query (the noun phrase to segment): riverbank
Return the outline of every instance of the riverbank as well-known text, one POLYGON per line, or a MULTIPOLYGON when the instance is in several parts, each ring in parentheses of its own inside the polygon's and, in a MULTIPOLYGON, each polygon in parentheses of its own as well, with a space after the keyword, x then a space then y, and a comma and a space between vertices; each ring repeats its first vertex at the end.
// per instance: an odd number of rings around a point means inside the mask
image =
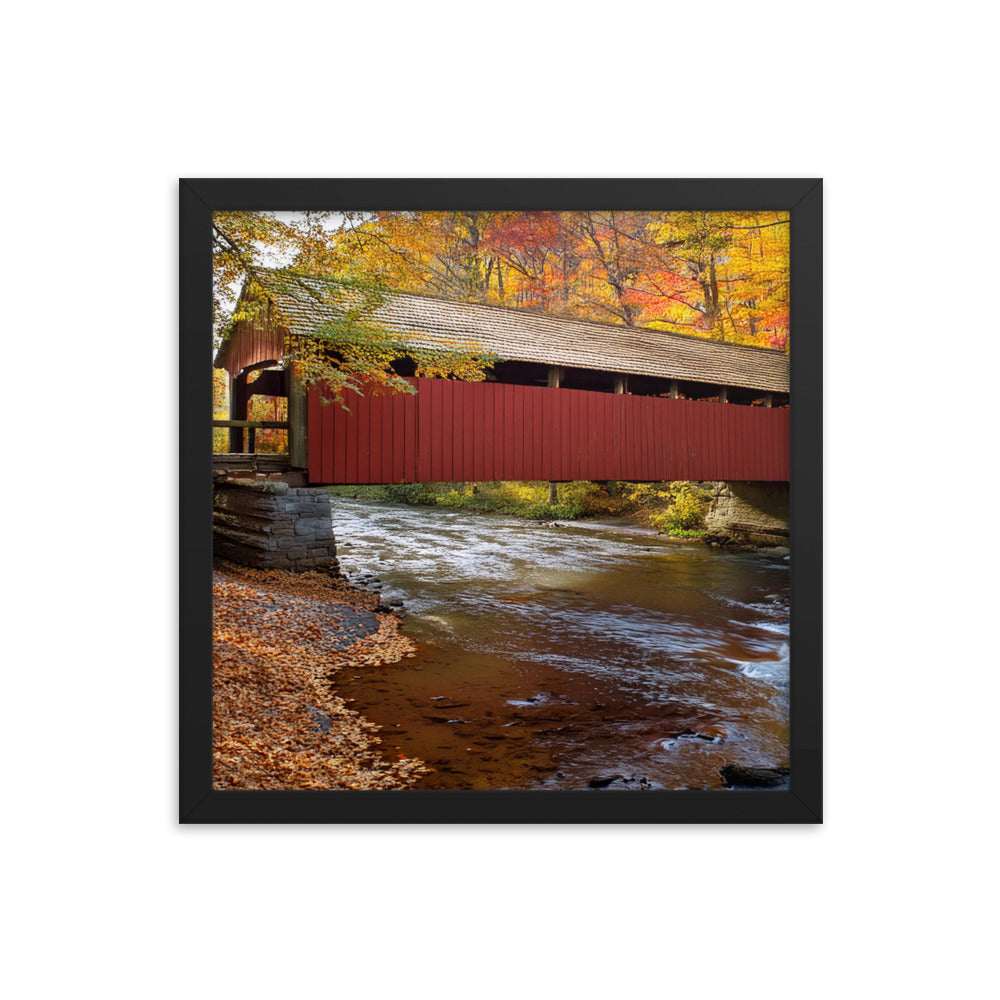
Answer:
POLYGON ((324 574, 254 570, 218 560, 213 577, 213 784, 216 789, 396 789, 409 787, 430 770, 421 761, 399 754, 393 760, 383 759, 379 729, 355 711, 334 690, 336 672, 349 668, 353 673, 415 655, 416 646, 399 631, 399 618, 381 608, 377 595, 353 589, 345 580, 324 574))
POLYGON ((645 483, 577 481, 553 484, 539 481, 522 482, 436 483, 342 486, 326 487, 332 497, 439 507, 481 513, 503 514, 529 520, 568 521, 629 517, 639 524, 674 538, 698 538, 704 534, 704 520, 710 504, 714 484, 682 482, 664 483, 645 483))

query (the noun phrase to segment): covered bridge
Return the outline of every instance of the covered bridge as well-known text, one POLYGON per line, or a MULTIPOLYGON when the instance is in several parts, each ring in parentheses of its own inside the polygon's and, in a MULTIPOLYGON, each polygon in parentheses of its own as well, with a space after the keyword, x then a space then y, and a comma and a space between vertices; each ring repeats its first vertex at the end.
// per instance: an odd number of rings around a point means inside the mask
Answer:
POLYGON ((656 330, 584 321, 531 310, 458 302, 421 294, 392 293, 370 320, 412 349, 485 353, 499 358, 483 383, 413 377, 414 365, 404 357, 394 367, 415 386, 415 394, 383 394, 350 399, 351 412, 322 403, 319 389, 305 389, 285 363, 286 335, 312 337, 337 318, 335 306, 325 299, 326 279, 299 275, 291 282, 284 271, 257 274, 268 300, 253 319, 236 323, 214 361, 231 376, 230 453, 253 452, 253 427, 245 427, 250 395, 288 396, 288 468, 304 471, 311 485, 456 481, 608 479, 630 481, 697 480, 787 481, 789 457, 789 358, 784 352, 724 343, 656 330))

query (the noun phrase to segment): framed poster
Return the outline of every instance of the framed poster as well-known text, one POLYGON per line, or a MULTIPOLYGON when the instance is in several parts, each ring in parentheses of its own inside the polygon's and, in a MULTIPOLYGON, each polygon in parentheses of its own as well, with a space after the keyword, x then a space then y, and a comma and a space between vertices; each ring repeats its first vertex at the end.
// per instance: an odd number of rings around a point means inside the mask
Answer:
POLYGON ((180 181, 180 820, 185 823, 330 822, 453 823, 821 822, 822 758, 822 186, 820 180, 190 180, 180 181))

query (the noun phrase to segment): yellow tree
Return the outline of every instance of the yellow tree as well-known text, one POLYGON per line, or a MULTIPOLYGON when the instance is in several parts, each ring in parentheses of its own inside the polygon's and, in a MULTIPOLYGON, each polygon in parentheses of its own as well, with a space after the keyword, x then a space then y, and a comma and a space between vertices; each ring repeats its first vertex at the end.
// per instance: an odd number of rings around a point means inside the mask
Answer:
POLYGON ((451 298, 549 310, 587 319, 686 332, 730 341, 784 346, 788 331, 788 213, 607 211, 586 210, 557 212, 482 211, 450 212, 378 212, 345 214, 332 242, 315 241, 322 253, 303 254, 301 260, 310 270, 375 277, 384 287, 435 294, 451 298))
MULTIPOLYGON (((413 392, 413 387, 394 370, 395 361, 412 354, 398 338, 380 327, 375 317, 386 296, 386 271, 375 258, 357 252, 350 240, 344 240, 344 221, 328 213, 306 213, 290 218, 279 218, 270 212, 216 212, 213 221, 216 310, 237 282, 243 282, 236 306, 227 323, 216 328, 224 339, 240 322, 252 321, 264 307, 274 309, 274 321, 286 327, 274 297, 279 293, 321 301, 328 319, 308 337, 288 337, 283 355, 306 384, 323 386, 327 397, 343 404, 348 392, 359 394, 380 389, 413 392), (269 266, 282 258, 291 258, 296 267, 275 270, 269 266)), ((468 380, 483 379, 490 358, 456 351, 452 354, 417 353, 418 372, 468 380)))
POLYGON ((787 347, 789 327, 790 287, 790 221, 788 213, 735 213, 729 220, 730 244, 726 259, 720 264, 726 314, 737 338, 764 345, 783 348, 787 347))
POLYGON ((689 326, 715 339, 786 346, 788 333, 789 213, 723 212, 663 213, 648 226, 651 238, 665 251, 666 276, 672 275, 678 293, 664 318, 679 325, 689 326))
POLYGON ((496 256, 485 237, 498 213, 473 211, 432 212, 395 211, 347 215, 336 241, 337 248, 357 260, 363 260, 366 270, 391 287, 401 290, 428 292, 450 298, 479 301, 488 300, 490 286, 503 278, 496 273, 496 256))

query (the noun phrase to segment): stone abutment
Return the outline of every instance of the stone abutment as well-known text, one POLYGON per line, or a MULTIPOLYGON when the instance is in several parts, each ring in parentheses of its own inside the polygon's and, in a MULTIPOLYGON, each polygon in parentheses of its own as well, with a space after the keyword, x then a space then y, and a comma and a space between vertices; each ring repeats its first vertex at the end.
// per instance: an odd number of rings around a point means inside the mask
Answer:
POLYGON ((339 573, 329 498, 325 489, 312 487, 292 487, 280 481, 217 478, 214 485, 213 512, 214 555, 239 564, 259 568, 339 573))
POLYGON ((738 547, 775 546, 788 546, 790 533, 789 514, 789 483, 767 482, 718 482, 715 486, 710 507, 705 519, 707 541, 738 547))

